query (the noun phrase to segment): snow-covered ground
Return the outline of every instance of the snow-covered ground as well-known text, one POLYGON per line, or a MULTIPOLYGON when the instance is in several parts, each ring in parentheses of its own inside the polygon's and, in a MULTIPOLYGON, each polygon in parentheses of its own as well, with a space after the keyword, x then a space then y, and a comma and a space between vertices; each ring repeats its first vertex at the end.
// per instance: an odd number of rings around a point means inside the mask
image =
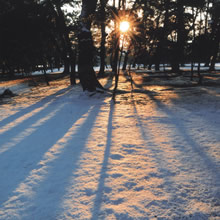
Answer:
MULTIPOLYGON (((120 76, 119 93, 114 104, 109 94, 97 94, 90 97, 82 92, 80 86, 70 87, 68 79, 53 81, 49 87, 45 86, 28 87, 24 84, 11 86, 11 88, 20 95, 3 101, 0 106, 0 219, 26 220, 103 219, 113 220, 150 219, 192 219, 197 220, 220 219, 220 88, 219 84, 211 86, 185 86, 180 76, 164 80, 151 78, 148 74, 133 73, 133 90, 131 89, 130 78, 126 75, 120 76), (172 84, 180 83, 178 87, 172 86, 172 84)), ((110 86, 112 82, 110 78, 101 80, 103 85, 110 86)))
MULTIPOLYGON (((160 64, 159 72, 160 71, 164 71, 164 70, 168 71, 171 70, 171 66, 168 64, 163 64, 165 65, 160 64)), ((180 66, 180 70, 185 71, 191 71, 191 64, 187 63, 182 66, 180 66)), ((140 65, 141 70, 137 70, 137 72, 152 72, 150 71, 155 70, 155 65, 152 65, 152 70, 150 70, 144 69, 143 71, 143 65, 140 65)), ((200 66, 200 70, 203 71, 208 71, 209 69, 209 67, 205 66, 205 63, 201 63, 200 66)), ((195 63, 193 67, 193 70, 195 71, 195 75, 198 68, 198 63, 195 63)), ((220 63, 216 63, 215 66, 215 70, 219 71, 220 69, 220 63)))

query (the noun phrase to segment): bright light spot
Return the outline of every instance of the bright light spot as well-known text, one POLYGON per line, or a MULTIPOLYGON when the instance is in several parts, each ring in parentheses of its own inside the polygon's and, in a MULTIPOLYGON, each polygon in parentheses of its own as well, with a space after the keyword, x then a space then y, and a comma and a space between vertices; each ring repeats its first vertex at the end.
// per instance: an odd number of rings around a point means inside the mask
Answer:
POLYGON ((129 27, 130 26, 128 21, 122 21, 120 24, 120 30, 121 32, 125 32, 128 31, 129 27))

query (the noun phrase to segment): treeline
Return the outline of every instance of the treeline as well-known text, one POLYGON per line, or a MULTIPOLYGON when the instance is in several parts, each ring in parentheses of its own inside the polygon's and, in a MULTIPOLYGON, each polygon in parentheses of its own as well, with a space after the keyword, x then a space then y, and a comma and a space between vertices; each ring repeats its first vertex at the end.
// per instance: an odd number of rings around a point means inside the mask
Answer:
POLYGON ((116 8, 117 14, 124 10, 125 14, 129 14, 130 20, 133 26, 133 30, 130 37, 131 38, 128 52, 134 57, 133 64, 143 64, 150 69, 153 63, 155 67, 158 71, 160 64, 165 63, 171 65, 173 71, 178 72, 181 64, 188 63, 205 63, 205 65, 210 67, 210 70, 214 70, 216 61, 219 61, 220 25, 220 1, 214 0, 148 0, 124 1, 120 0, 117 5, 114 0, 112 6, 116 8))
MULTIPOLYGON (((71 78, 71 84, 75 84, 75 65, 79 63, 79 68, 89 62, 92 66, 96 61, 95 57, 99 57, 98 61, 100 65, 99 77, 104 74, 107 56, 113 71, 117 71, 117 64, 119 57, 120 46, 119 43, 118 23, 122 18, 127 19, 130 23, 131 27, 126 37, 126 41, 124 53, 124 68, 126 68, 128 57, 132 57, 132 65, 141 64, 150 69, 153 63, 158 70, 161 63, 171 64, 172 71, 178 72, 181 65, 191 62, 193 68, 195 63, 203 63, 211 69, 209 70, 214 70, 215 64, 219 60, 220 22, 220 0, 214 0, 117 0, 82 0, 0 0, 0 75, 5 75, 13 77, 17 72, 27 74, 40 68, 45 71, 49 68, 58 68, 64 65, 64 73, 70 74, 71 78), (63 8, 64 5, 69 5, 73 7, 71 13, 66 13, 63 8), (80 41, 89 39, 93 42, 86 46, 80 41), (86 36, 85 28, 92 32, 92 36, 86 36), (80 10, 81 4, 85 7, 80 16, 80 10), (87 18, 83 17, 87 13, 87 18)), ((86 72, 83 78, 89 77, 86 72)))
POLYGON ((218 57, 220 34, 220 2, 216 0, 163 0, 159 1, 140 0, 136 1, 133 8, 141 10, 142 16, 137 18, 140 25, 140 34, 136 44, 134 55, 138 62, 147 64, 149 69, 153 63, 156 69, 159 69, 159 64, 164 63, 168 63, 171 65, 173 72, 178 72, 180 65, 190 61, 192 65, 196 62, 199 63, 203 62, 213 70, 218 57))
MULTIPOLYGON (((0 0, 0 25, 1 29, 0 40, 0 71, 1 75, 7 75, 12 77, 17 73, 29 74, 33 71, 40 70, 46 71, 46 69, 60 68, 63 64, 65 68, 64 73, 73 73, 74 78, 75 65, 74 61, 76 42, 75 38, 76 20, 76 14, 72 13, 66 15, 62 9, 63 4, 71 3, 71 1, 49 0, 0 0)), ((78 1, 74 1, 74 5, 78 5, 78 1)))

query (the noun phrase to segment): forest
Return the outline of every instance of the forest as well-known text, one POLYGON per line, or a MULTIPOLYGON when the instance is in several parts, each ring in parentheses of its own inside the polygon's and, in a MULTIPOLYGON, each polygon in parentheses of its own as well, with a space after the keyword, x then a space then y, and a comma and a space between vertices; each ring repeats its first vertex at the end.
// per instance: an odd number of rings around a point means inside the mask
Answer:
POLYGON ((220 0, 0 0, 0 220, 220 220, 220 215, 220 49, 220 0))
POLYGON ((31 75, 32 71, 41 70, 46 75, 46 69, 65 67, 63 73, 69 75, 71 85, 76 84, 76 77, 79 77, 83 90, 92 91, 101 86, 96 77, 105 76, 105 68, 108 64, 117 77, 118 61, 122 55, 124 71, 130 64, 134 67, 141 65, 150 70, 153 64, 158 71, 161 64, 170 65, 172 72, 180 73, 180 66, 190 62, 192 69, 191 78, 193 74, 193 66, 197 64, 199 77, 201 65, 205 65, 211 71, 215 69, 215 63, 219 61, 220 27, 220 2, 215 0, 102 0, 18 0, 0 0, 0 24, 1 28, 0 43, 0 78, 6 77, 12 79, 16 77, 18 73, 24 76, 31 75), (122 20, 129 21, 129 30, 124 34, 120 32, 119 25, 122 20), (98 73, 93 70, 93 65, 100 66, 98 73), (124 42, 122 49, 122 37, 124 42))

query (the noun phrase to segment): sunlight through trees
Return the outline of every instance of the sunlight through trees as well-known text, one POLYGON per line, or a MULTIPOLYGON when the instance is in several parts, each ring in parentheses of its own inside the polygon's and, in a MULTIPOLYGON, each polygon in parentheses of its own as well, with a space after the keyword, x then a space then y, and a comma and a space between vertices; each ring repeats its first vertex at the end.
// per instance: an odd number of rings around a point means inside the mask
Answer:
POLYGON ((94 65, 100 66, 98 77, 104 77, 106 66, 111 66, 112 71, 116 72, 119 49, 117 39, 117 29, 120 28, 122 33, 129 27, 130 37, 126 41, 125 50, 123 54, 124 65, 123 69, 126 69, 126 65, 129 59, 129 65, 136 66, 142 65, 150 70, 154 64, 157 71, 160 65, 170 65, 173 72, 180 72, 180 67, 187 63, 191 63, 192 69, 191 79, 193 76, 193 67, 198 63, 197 73, 200 74, 201 63, 209 66, 211 71, 215 69, 215 63, 219 61, 220 18, 219 17, 220 3, 216 0, 191 1, 169 0, 148 1, 144 0, 136 1, 117 0, 112 1, 104 0, 82 1, 78 0, 58 1, 54 0, 30 1, 16 1, 9 0, 0 2, 0 23, 2 29, 0 39, 1 48, 0 61, 0 77, 8 77, 15 78, 19 75, 26 76, 37 70, 44 72, 47 85, 49 80, 45 72, 49 69, 64 67, 63 73, 70 76, 70 83, 74 85, 78 76, 84 90, 94 90, 102 87, 96 78, 96 74, 93 70, 94 65), (124 15, 125 21, 120 26, 119 21, 124 15), (86 41, 91 45, 82 46, 86 41))

